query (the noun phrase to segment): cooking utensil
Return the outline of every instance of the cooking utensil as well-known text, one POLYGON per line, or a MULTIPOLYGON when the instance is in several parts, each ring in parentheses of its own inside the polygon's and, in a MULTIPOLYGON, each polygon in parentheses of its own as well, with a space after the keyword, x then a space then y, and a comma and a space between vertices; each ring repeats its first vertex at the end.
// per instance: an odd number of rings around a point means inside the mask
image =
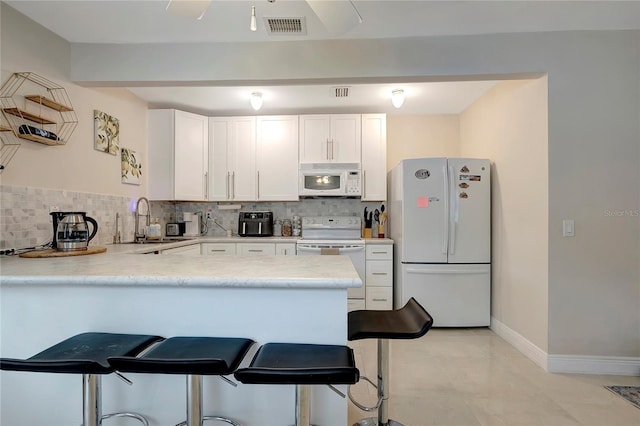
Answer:
POLYGON ((378 209, 375 209, 374 212, 374 216, 373 216, 376 223, 380 224, 380 213, 378 209))

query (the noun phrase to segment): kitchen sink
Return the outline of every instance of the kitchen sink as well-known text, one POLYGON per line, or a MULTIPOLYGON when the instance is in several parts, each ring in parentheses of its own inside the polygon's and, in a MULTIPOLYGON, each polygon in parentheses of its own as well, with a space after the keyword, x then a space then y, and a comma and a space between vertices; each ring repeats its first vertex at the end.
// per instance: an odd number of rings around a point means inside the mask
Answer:
POLYGON ((133 241, 121 243, 121 244, 136 245, 162 244, 173 243, 184 241, 189 241, 194 239, 189 237, 183 238, 178 237, 176 238, 165 238, 154 240, 149 240, 133 241))

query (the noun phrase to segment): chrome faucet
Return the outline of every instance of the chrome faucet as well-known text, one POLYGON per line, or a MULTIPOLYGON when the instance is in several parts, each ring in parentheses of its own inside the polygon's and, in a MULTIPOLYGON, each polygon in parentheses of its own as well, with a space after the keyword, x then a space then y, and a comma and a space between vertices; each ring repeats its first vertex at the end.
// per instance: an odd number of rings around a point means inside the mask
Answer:
POLYGON ((140 232, 139 230, 140 208, 140 204, 143 199, 146 203, 147 207, 146 220, 146 226, 149 226, 151 217, 150 213, 150 209, 149 200, 145 197, 140 197, 137 201, 136 205, 135 220, 135 228, 134 237, 135 241, 141 241, 145 239, 145 234, 140 232))

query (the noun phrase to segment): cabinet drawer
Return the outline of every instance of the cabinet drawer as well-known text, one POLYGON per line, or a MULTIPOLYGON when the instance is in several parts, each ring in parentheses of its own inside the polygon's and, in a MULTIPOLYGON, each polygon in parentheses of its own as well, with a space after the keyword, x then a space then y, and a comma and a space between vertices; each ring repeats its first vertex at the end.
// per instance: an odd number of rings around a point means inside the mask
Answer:
POLYGON ((203 243, 201 251, 203 255, 236 255, 236 244, 232 243, 203 243))
POLYGON ((393 261, 366 261, 366 286, 381 287, 391 287, 393 280, 393 261))
POLYGON ((237 243, 237 253, 240 255, 254 256, 255 255, 276 255, 275 244, 271 243, 237 243))
POLYGON ((391 287, 366 287, 366 310, 391 310, 393 307, 393 302, 392 298, 393 294, 391 287))
POLYGON ((393 245, 389 244, 367 244, 366 247, 366 260, 393 260, 393 245))

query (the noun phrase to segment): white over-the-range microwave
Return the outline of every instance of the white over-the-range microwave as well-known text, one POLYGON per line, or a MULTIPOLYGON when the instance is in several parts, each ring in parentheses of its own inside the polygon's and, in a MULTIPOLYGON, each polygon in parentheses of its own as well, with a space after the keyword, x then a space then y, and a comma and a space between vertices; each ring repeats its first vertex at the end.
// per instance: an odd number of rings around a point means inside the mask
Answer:
POLYGON ((360 165, 356 163, 310 163, 300 165, 299 174, 299 195, 305 197, 329 196, 344 197, 360 197, 362 192, 362 183, 360 165))

